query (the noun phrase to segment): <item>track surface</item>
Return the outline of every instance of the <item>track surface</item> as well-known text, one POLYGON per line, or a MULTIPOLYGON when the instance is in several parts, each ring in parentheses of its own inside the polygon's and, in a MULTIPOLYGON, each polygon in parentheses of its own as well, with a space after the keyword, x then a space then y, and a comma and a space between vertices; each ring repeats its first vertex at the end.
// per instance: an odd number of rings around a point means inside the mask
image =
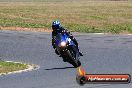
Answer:
MULTIPOLYGON (((0 58, 3 60, 9 60, 23 62, 29 63, 36 64, 40 66, 40 69, 28 72, 24 72, 20 74, 13 74, 2 76, 0 76, 0 88, 81 88, 132 88, 132 84, 87 84, 83 86, 79 86, 76 82, 75 78, 76 76, 76 69, 72 67, 72 65, 63 62, 62 59, 55 54, 53 49, 51 45, 51 35, 50 33, 30 32, 26 32, 6 31, 0 31, 0 58)), ((124 35, 103 35, 74 33, 74 34, 78 41, 80 46, 80 50, 83 51, 84 56, 82 57, 81 58, 82 66, 86 69, 87 73, 128 73, 132 75, 132 36, 124 35)))

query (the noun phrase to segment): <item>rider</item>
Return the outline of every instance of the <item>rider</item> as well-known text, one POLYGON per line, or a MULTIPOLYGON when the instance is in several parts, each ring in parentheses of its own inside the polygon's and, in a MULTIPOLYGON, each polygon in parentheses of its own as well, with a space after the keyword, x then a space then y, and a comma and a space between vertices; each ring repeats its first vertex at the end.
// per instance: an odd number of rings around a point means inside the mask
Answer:
MULTIPOLYGON (((70 38, 74 43, 76 46, 79 52, 78 44, 77 41, 69 31, 63 27, 62 27, 60 22, 56 20, 54 22, 53 20, 52 27, 52 31, 53 29, 52 34, 52 45, 55 50, 56 54, 60 55, 56 49, 55 42, 55 38, 58 33, 64 33, 65 32, 70 38)), ((79 51, 80 56, 82 56, 84 55, 80 52, 79 51)))

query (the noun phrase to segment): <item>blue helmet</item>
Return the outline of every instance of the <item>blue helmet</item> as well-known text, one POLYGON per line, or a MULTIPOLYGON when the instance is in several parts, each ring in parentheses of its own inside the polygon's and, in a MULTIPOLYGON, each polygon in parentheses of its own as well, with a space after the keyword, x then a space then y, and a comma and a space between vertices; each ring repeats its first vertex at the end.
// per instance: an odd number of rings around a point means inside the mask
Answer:
POLYGON ((56 20, 52 22, 52 29, 54 30, 58 30, 59 29, 61 25, 59 21, 56 20))

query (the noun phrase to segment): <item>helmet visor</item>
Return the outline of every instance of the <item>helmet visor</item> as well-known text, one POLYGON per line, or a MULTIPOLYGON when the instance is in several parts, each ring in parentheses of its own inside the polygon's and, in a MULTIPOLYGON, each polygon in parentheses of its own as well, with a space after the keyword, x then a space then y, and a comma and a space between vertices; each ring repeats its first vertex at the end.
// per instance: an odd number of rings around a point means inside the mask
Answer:
POLYGON ((60 26, 58 25, 52 25, 52 29, 55 30, 59 29, 60 26))

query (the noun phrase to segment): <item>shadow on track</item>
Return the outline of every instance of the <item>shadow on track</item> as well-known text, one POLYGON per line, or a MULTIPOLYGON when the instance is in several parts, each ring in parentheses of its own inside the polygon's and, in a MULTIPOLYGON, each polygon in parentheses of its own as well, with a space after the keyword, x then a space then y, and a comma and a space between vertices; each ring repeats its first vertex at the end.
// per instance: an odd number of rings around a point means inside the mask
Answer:
POLYGON ((61 68, 54 68, 44 69, 47 70, 53 70, 64 69, 70 69, 75 67, 63 67, 61 68))

